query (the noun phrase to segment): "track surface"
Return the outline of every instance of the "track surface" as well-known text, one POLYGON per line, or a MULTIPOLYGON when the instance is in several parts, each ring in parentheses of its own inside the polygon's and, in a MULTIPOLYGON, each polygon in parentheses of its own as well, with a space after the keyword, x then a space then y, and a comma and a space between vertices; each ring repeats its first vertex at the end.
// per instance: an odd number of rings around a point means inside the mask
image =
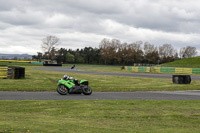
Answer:
MULTIPOLYGON (((142 99, 163 100, 200 100, 200 91, 159 91, 139 92, 93 92, 92 95, 87 96, 85 95, 64 95, 60 95, 56 92, 16 92, 0 91, 0 100, 88 100, 97 99, 101 100, 106 99, 114 99, 112 100, 121 99, 142 99)), ((67 72, 80 73, 90 74, 103 75, 124 76, 136 77, 157 78, 172 78, 172 75, 168 74, 159 74, 139 73, 126 73, 106 72, 98 72, 82 71, 72 70, 68 67, 36 67, 32 69, 36 69, 43 70, 66 72, 63 74, 67 74, 67 72)), ((200 80, 200 76, 192 76, 192 80, 200 80)), ((75 68, 78 69, 87 69, 90 67, 82 67, 80 68, 75 68)))
MULTIPOLYGON (((75 70, 78 69, 89 69, 94 67, 75 67, 77 68, 75 69, 69 69, 71 68, 69 67, 33 67, 32 69, 44 70, 53 71, 66 72, 63 74, 67 74, 67 72, 78 73, 90 74, 99 75, 105 75, 120 76, 137 77, 155 78, 168 78, 172 79, 172 75, 170 74, 161 74, 145 73, 126 73, 110 72, 101 72, 87 71, 83 71, 75 70)), ((191 76, 191 79, 194 80, 200 80, 200 76, 191 76)), ((98 69, 104 68, 102 67, 98 67, 98 69)), ((95 68, 97 68, 96 66, 95 68)))
POLYGON ((200 100, 200 91, 172 91, 174 92, 166 91, 161 91, 155 92, 151 91, 149 92, 94 92, 90 95, 89 96, 81 94, 61 95, 60 95, 56 92, 15 92, 1 91, 0 94, 0 100, 101 100, 108 99, 112 100, 123 99, 143 99, 162 100, 200 100))

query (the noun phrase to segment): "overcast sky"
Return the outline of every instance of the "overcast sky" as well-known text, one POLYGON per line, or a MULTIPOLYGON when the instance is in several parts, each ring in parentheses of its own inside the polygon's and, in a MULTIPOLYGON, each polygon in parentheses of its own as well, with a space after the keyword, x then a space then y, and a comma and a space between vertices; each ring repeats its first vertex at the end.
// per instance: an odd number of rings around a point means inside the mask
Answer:
POLYGON ((10 53, 21 54, 25 53, 32 54, 37 54, 37 52, 42 52, 41 47, 42 39, 49 35, 57 36, 61 41, 60 47, 70 49, 83 48, 87 46, 98 47, 100 42, 104 38, 112 39, 113 38, 129 43, 139 41, 148 42, 155 45, 160 46, 164 44, 171 44, 177 49, 188 45, 193 46, 200 50, 200 0, 0 0, 0 53, 10 53))

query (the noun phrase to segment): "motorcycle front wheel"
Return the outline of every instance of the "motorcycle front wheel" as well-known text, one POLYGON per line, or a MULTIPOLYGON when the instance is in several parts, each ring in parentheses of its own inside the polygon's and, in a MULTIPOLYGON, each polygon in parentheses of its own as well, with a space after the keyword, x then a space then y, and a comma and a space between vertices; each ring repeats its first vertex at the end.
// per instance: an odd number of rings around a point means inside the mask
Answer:
POLYGON ((68 89, 63 85, 59 85, 57 88, 57 92, 61 95, 67 95, 68 93, 68 89))
POLYGON ((81 89, 83 89, 83 93, 84 95, 88 95, 92 94, 92 90, 89 86, 85 86, 81 89))

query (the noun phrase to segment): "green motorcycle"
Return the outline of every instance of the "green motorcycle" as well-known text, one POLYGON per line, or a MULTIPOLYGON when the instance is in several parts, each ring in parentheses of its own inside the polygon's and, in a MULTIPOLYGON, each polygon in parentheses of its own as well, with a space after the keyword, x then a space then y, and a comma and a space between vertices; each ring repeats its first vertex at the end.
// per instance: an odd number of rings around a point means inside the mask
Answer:
POLYGON ((88 86, 89 84, 90 83, 86 80, 80 80, 80 83, 77 79, 73 79, 72 77, 70 78, 66 75, 64 75, 64 77, 58 81, 57 86, 57 91, 60 95, 75 94, 81 94, 83 93, 84 95, 88 95, 92 94, 92 89, 88 86))

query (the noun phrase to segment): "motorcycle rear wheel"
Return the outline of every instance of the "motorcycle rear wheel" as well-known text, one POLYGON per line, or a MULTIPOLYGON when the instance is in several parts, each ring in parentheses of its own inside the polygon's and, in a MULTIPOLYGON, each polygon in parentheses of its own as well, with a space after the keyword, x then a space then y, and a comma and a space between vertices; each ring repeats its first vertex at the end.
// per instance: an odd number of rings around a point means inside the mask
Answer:
POLYGON ((83 93, 84 95, 88 95, 92 94, 92 90, 89 86, 85 86, 81 89, 83 89, 83 93))
POLYGON ((57 92, 61 95, 67 95, 68 93, 68 89, 63 85, 59 85, 57 88, 57 92))

